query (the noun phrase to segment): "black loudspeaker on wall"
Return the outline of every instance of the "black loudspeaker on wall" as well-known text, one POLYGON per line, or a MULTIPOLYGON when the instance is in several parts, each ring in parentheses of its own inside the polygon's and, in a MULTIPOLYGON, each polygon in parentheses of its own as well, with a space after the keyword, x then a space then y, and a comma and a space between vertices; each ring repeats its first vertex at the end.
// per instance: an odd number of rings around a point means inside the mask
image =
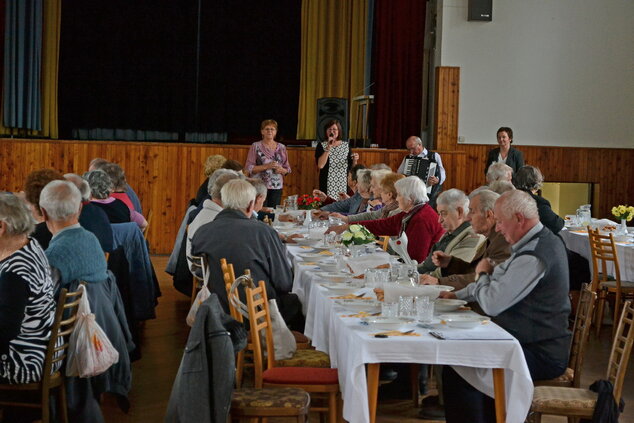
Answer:
POLYGON ((492 0, 468 0, 468 21, 492 21, 492 0))
POLYGON ((326 125, 328 121, 335 119, 340 121, 342 128, 342 132, 340 136, 342 140, 348 140, 348 126, 349 122, 348 111, 348 101, 344 98, 337 98, 329 97, 327 98, 319 98, 317 101, 316 128, 317 140, 322 141, 326 139, 325 130, 324 126, 326 125))

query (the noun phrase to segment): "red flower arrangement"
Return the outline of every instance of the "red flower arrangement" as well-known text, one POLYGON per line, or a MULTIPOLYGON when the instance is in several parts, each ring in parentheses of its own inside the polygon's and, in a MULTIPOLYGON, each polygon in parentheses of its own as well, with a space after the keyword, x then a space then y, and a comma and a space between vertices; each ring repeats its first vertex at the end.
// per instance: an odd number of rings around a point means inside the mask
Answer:
POLYGON ((307 194, 304 194, 298 198, 297 202, 298 204, 298 208, 304 210, 308 210, 317 209, 321 207, 322 203, 318 197, 314 197, 307 194))

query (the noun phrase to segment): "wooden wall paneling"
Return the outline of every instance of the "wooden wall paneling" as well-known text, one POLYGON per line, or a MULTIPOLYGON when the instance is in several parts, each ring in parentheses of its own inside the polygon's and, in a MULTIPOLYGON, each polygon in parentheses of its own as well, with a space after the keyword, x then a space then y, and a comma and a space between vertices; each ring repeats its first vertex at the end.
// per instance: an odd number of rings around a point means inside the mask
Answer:
POLYGON ((436 74, 435 98, 434 129, 434 134, 435 148, 438 150, 456 150, 458 130, 460 67, 436 67, 436 74))
MULTIPOLYGON (((65 172, 84 174, 92 157, 101 157, 118 162, 125 169, 129 183, 137 191, 145 211, 153 210, 154 217, 150 251, 157 253, 169 253, 189 200, 194 196, 203 179, 202 166, 206 157, 211 154, 220 154, 244 163, 249 146, 81 141, 62 141, 3 139, 0 143, 0 158, 4 168, 0 175, 0 188, 10 191, 21 191, 27 175, 33 170, 49 167, 65 172)), ((622 149, 543 147, 516 145, 524 153, 528 163, 540 167, 547 181, 601 183, 595 217, 610 217, 610 208, 615 205, 634 202, 634 149, 622 149)), ((455 187, 468 192, 484 183, 484 164, 487 152, 493 145, 465 145, 459 145, 460 151, 439 150, 447 173, 446 189, 455 187)), ((310 193, 318 184, 318 174, 314 159, 314 148, 289 148, 289 158, 293 171, 285 180, 285 194, 310 193)), ((405 155, 406 150, 358 149, 360 162, 366 165, 382 162, 396 169, 405 155)))

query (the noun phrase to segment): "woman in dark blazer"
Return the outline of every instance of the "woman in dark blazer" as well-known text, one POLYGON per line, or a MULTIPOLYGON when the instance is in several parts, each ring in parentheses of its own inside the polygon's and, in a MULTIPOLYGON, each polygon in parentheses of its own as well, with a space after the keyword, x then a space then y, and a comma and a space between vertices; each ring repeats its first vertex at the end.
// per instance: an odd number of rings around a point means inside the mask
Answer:
POLYGON ((524 158, 522 152, 512 147, 511 145, 513 141, 513 132, 511 128, 507 127, 500 127, 497 132, 497 139, 499 147, 489 151, 484 172, 485 176, 490 164, 497 162, 503 162, 512 168, 515 174, 520 168, 524 166, 524 158))

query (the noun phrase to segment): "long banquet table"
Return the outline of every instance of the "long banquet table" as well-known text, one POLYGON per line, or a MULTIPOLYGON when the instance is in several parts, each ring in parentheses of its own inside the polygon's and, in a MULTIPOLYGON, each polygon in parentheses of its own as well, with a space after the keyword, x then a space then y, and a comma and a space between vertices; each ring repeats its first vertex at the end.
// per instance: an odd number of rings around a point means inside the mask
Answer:
POLYGON ((532 398, 533 386, 523 353, 518 341, 491 322, 489 330, 499 330, 501 340, 440 340, 429 335, 428 330, 412 325, 406 329, 415 329, 420 336, 401 336, 378 339, 372 336, 378 330, 362 325, 359 318, 349 316, 355 312, 341 309, 331 298, 335 294, 320 285, 316 273, 319 269, 318 265, 307 264, 298 257, 298 253, 307 251, 297 246, 288 246, 295 272, 293 290, 299 297, 306 315, 306 334, 317 349, 329 354, 332 366, 339 369, 339 381, 344 402, 343 417, 352 423, 373 423, 375 419, 379 363, 420 363, 452 365, 459 374, 475 387, 491 397, 509 399, 506 404, 496 401, 496 412, 499 421, 523 423, 529 410, 532 398), (368 376, 365 368, 368 364, 368 376))

